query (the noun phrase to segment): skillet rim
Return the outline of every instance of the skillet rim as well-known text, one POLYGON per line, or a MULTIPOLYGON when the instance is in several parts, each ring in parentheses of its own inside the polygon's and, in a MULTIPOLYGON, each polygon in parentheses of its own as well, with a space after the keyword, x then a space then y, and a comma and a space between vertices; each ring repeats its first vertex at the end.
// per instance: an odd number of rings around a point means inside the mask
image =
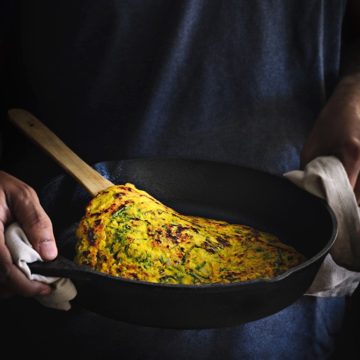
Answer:
MULTIPOLYGON (((203 164, 210 164, 216 166, 223 166, 243 169, 245 171, 257 173, 267 177, 271 176, 277 178, 289 183, 300 191, 318 201, 330 217, 331 225, 331 233, 327 242, 320 251, 300 264, 287 270, 281 274, 269 279, 256 279, 252 280, 227 283, 211 283, 194 285, 192 284, 175 284, 159 283, 140 280, 134 280, 108 274, 92 269, 87 266, 77 264, 72 260, 64 256, 69 261, 79 270, 92 276, 104 278, 110 280, 116 280, 117 283, 125 283, 134 286, 143 285, 141 286, 150 287, 175 289, 184 291, 191 290, 195 290, 227 289, 235 287, 259 286, 262 284, 269 284, 281 282, 283 280, 315 263, 326 256, 329 252, 336 239, 338 231, 338 223, 334 212, 325 200, 312 194, 297 186, 284 176, 248 166, 225 162, 200 159, 193 159, 174 157, 150 157, 146 158, 133 158, 118 160, 107 160, 94 163, 92 166, 105 177, 111 181, 111 176, 101 173, 101 168, 107 165, 117 163, 120 168, 123 163, 133 163, 144 162, 148 163, 155 162, 155 163, 166 162, 172 163, 179 162, 186 164, 198 165, 203 164)), ((44 190, 58 181, 69 179, 76 183, 76 182, 68 173, 64 173, 57 176, 44 186, 44 190)))

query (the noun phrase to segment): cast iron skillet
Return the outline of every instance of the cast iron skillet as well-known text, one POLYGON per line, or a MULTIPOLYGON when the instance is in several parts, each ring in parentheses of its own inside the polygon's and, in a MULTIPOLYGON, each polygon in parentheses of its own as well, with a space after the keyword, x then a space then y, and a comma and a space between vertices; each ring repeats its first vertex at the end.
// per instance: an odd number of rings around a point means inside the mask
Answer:
POLYGON ((304 263, 271 280, 260 280, 227 284, 195 285, 173 285, 142 282, 113 277, 78 266, 73 263, 75 241, 74 228, 84 212, 84 208, 90 197, 71 191, 71 180, 66 178, 54 183, 46 189, 46 207, 53 222, 58 236, 61 257, 54 262, 31 265, 32 271, 47 275, 67 276, 73 279, 78 291, 77 301, 83 306, 98 313, 117 319, 142 325, 173 328, 210 328, 236 325, 270 315, 291 304, 303 294, 311 284, 324 258, 334 241, 336 233, 336 220, 325 202, 301 190, 284 178, 242 167, 211 162, 184 160, 141 159, 99 164, 97 170, 108 175, 109 179, 103 177, 79 158, 34 116, 23 110, 13 110, 9 112, 10 119, 52 156, 93 195, 112 184, 134 183, 138 188, 146 191, 167 205, 182 213, 246 224, 276 234, 284 242, 293 246, 308 258, 304 263))
POLYGON ((209 328, 231 326, 258 319, 277 312, 297 300, 309 287, 321 263, 334 241, 336 233, 336 220, 325 202, 299 189, 284 178, 243 167, 211 162, 183 160, 140 159, 98 164, 98 170, 111 175, 110 180, 115 183, 133 182, 138 188, 145 190, 166 204, 185 214, 197 215, 249 225, 278 235, 282 241, 295 247, 308 258, 306 262, 271 280, 260 280, 237 283, 190 286, 149 283, 118 278, 95 272, 76 265, 72 262, 74 254, 74 227, 83 214, 85 205, 90 198, 84 194, 73 195, 73 180, 66 177, 59 182, 48 187, 45 192, 52 198, 48 205, 48 210, 58 227, 71 229, 60 237, 60 254, 67 260, 32 266, 32 270, 47 275, 67 276, 73 279, 78 291, 77 302, 86 308, 109 317, 142 325, 172 328, 209 328), (54 196, 54 187, 58 190, 54 196))

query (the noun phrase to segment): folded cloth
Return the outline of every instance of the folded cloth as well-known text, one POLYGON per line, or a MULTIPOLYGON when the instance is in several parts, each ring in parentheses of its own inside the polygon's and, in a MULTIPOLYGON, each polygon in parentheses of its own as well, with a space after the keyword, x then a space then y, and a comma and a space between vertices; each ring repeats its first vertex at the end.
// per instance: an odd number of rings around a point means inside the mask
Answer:
POLYGON ((301 188, 321 198, 325 199, 333 211, 336 217, 338 225, 338 232, 336 240, 329 253, 324 260, 312 284, 305 295, 322 296, 343 296, 352 294, 360 282, 360 211, 351 185, 346 172, 340 160, 333 156, 317 157, 308 164, 303 171, 298 170, 285 173, 284 176, 301 188))
POLYGON ((37 296, 36 299, 43 305, 52 308, 62 310, 69 310, 71 307, 70 300, 74 299, 77 294, 76 288, 70 279, 54 277, 49 277, 36 274, 32 274, 28 264, 37 261, 44 261, 31 245, 21 227, 17 223, 13 223, 5 230, 5 242, 12 256, 14 262, 24 273, 29 279, 43 282, 52 285, 53 290, 49 295, 41 296, 37 296))

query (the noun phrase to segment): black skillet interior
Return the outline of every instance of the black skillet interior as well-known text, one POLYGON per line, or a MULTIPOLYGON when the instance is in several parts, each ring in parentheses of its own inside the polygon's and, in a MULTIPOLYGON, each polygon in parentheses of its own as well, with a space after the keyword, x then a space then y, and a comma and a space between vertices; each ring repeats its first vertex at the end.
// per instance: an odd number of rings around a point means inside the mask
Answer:
MULTIPOLYGON (((210 328, 235 325, 269 315, 289 305, 302 295, 311 283, 335 236, 336 226, 331 212, 323 201, 299 189, 284 178, 242 167, 204 161, 144 159, 98 163, 96 169, 116 184, 130 182, 182 213, 246 224, 275 234, 304 254, 309 260, 298 268, 270 281, 256 281, 226 285, 184 286, 152 284, 115 278, 101 274, 94 274, 88 281, 75 281, 79 294, 76 300, 85 307, 110 317, 143 325, 176 328, 210 328)), ((66 176, 57 179, 46 187, 41 197, 44 205, 53 221, 59 242, 60 254, 72 260, 74 253, 74 225, 79 221, 90 198, 73 180, 66 176)))

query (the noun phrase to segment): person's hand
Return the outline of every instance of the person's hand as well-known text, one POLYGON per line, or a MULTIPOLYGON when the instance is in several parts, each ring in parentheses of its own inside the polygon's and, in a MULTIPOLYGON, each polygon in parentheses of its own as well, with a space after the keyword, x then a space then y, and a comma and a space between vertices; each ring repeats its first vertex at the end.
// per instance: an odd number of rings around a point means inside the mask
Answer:
POLYGON ((301 166, 303 167, 315 157, 325 155, 333 155, 339 158, 343 164, 355 193, 358 203, 360 200, 360 92, 359 79, 353 78, 345 78, 338 86, 336 90, 324 108, 316 122, 306 142, 301 155, 301 166))
POLYGON ((14 177, 0 170, 0 297, 7 297, 16 294, 23 296, 30 297, 38 295, 45 295, 51 292, 50 286, 40 282, 27 280, 27 278, 18 267, 14 265, 9 251, 5 243, 4 230, 9 223, 16 220, 24 231, 32 245, 44 260, 53 260, 57 255, 57 248, 55 242, 51 221, 41 206, 37 194, 31 187, 14 177))

